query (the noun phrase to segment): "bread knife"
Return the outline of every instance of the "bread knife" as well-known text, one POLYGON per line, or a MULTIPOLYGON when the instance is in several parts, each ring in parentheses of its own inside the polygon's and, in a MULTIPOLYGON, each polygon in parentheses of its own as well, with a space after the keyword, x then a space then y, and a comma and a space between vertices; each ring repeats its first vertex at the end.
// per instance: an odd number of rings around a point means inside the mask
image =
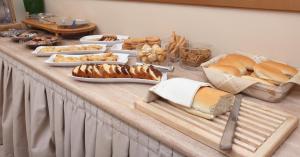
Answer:
POLYGON ((242 99, 242 95, 240 94, 235 96, 234 104, 229 116, 228 120, 225 127, 222 138, 221 137, 220 148, 222 150, 231 150, 234 136, 235 131, 238 119, 239 111, 241 105, 242 99))

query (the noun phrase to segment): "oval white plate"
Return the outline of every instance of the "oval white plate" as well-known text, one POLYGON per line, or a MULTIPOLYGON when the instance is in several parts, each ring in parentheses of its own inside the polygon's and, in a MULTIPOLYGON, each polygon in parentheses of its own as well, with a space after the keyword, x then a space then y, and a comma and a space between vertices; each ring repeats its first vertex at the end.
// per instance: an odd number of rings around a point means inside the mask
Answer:
POLYGON ((80 43, 83 44, 104 44, 108 46, 112 46, 116 44, 122 43, 124 40, 129 38, 129 36, 121 35, 116 35, 118 39, 119 40, 113 41, 97 41, 104 35, 88 35, 90 36, 85 36, 81 38, 80 39, 80 43))
MULTIPOLYGON (((95 61, 77 62, 54 62, 54 60, 56 56, 56 54, 53 55, 46 60, 45 63, 51 66, 69 67, 72 67, 77 66, 83 64, 119 64, 123 65, 127 63, 128 61, 128 54, 113 53, 113 54, 118 56, 118 60, 116 61, 95 61)), ((74 57, 79 57, 83 55, 65 55, 63 56, 74 57)), ((94 54, 97 55, 104 55, 102 54, 94 54)))
POLYGON ((32 53, 34 56, 41 57, 46 57, 50 56, 54 54, 69 54, 67 55, 75 54, 73 55, 78 54, 91 54, 104 53, 106 50, 106 45, 102 44, 82 44, 80 45, 74 45, 58 46, 53 46, 56 47, 61 48, 73 46, 79 47, 85 45, 85 46, 88 45, 97 45, 102 46, 102 49, 101 49, 97 51, 93 50, 94 51, 88 50, 74 51, 58 52, 41 52, 41 48, 42 49, 46 47, 50 47, 48 46, 40 46, 35 49, 32 53))

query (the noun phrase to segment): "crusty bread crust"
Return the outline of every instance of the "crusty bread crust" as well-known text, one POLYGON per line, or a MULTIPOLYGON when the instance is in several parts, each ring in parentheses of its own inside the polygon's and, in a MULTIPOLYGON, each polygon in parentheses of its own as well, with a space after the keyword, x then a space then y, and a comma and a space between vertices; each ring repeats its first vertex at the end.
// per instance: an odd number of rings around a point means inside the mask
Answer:
POLYGON ((240 77, 241 75, 240 71, 236 68, 232 66, 228 65, 213 64, 209 66, 209 68, 217 70, 223 72, 227 74, 230 74, 235 76, 240 77))
POLYGON ((277 85, 288 81, 289 79, 289 77, 285 75, 279 70, 269 65, 262 63, 258 64, 257 63, 254 67, 254 71, 255 75, 259 77, 260 78, 268 80, 275 81, 277 85))
POLYGON ((296 68, 295 68, 287 64, 282 63, 270 60, 269 60, 262 62, 262 63, 273 67, 279 70, 284 74, 291 78, 292 77, 299 72, 298 71, 296 68))

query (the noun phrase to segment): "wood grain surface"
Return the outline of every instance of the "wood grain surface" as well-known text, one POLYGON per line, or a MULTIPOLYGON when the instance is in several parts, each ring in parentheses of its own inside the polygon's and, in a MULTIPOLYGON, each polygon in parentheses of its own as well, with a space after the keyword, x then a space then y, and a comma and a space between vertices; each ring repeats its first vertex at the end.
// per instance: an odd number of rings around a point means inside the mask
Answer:
MULTIPOLYGON (((8 38, 0 38, 0 52, 12 58, 18 62, 30 68, 38 73, 42 76, 74 93, 90 103, 100 108, 125 122, 152 137, 169 146, 178 152, 186 156, 211 157, 219 157, 224 155, 209 147, 193 139, 143 113, 134 109, 134 102, 146 96, 148 88, 152 86, 149 85, 121 83, 115 84, 111 83, 107 84, 97 84, 78 82, 71 79, 71 68, 48 67, 44 62, 47 58, 39 57, 35 57, 31 54, 32 50, 27 49, 25 45, 14 43, 8 38)), ((279 103, 274 104, 247 97, 245 99, 269 106, 284 111, 288 112, 300 118, 300 88, 295 88, 286 99, 279 103)), ((282 156, 297 157, 300 153, 300 130, 298 127, 290 137, 276 152, 274 156, 282 156)), ((176 70, 168 76, 171 78, 174 77, 185 77, 196 80, 206 80, 202 72, 198 71, 186 71, 175 64, 176 70)), ((63 44, 77 44, 79 41, 63 41, 63 44)))
POLYGON ((209 6, 226 7, 244 8, 251 9, 266 9, 271 10, 290 11, 294 11, 299 12, 300 10, 300 1, 298 0, 130 0, 133 1, 151 2, 168 3, 180 4, 199 5, 209 6))

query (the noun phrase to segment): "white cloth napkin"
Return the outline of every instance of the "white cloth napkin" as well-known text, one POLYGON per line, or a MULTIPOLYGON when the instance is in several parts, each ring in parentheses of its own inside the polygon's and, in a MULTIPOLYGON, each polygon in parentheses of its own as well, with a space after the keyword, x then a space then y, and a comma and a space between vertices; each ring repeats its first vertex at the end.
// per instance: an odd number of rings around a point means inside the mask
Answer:
POLYGON ((164 81, 163 81, 156 85, 150 88, 149 91, 148 98, 147 96, 146 102, 150 102, 153 101, 159 97, 161 97, 172 102, 185 107, 191 108, 192 106, 193 101, 194 97, 198 90, 202 87, 208 86, 212 87, 212 85, 208 83, 191 80, 183 78, 175 78, 164 81))

